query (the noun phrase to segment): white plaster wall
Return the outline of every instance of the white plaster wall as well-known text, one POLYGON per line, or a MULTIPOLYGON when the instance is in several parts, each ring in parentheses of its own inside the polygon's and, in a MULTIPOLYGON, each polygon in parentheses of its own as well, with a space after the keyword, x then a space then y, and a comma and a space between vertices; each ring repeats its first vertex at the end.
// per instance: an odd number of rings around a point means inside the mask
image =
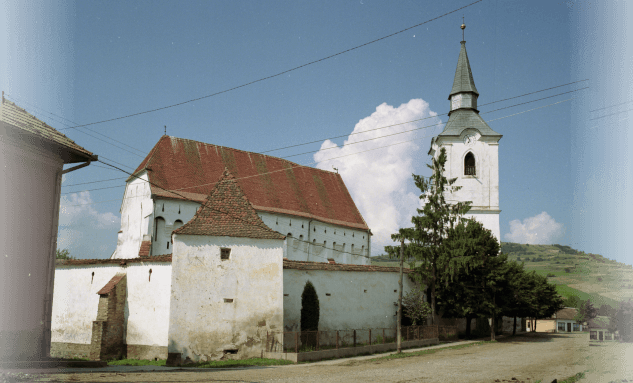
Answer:
POLYGON ((153 209, 150 186, 147 181, 149 179, 145 170, 135 178, 128 182, 125 190, 120 211, 121 215, 121 227, 118 234, 117 247, 111 258, 120 258, 124 259, 137 258, 143 236, 147 233, 147 229, 153 209))
POLYGON ((167 263, 149 262, 141 264, 132 264, 127 266, 103 265, 59 266, 55 273, 55 294, 53 302, 52 342, 91 344, 92 322, 96 320, 99 296, 97 292, 118 272, 127 273, 127 293, 125 309, 126 323, 126 344, 167 346, 171 281, 171 265, 167 263), (149 281, 149 269, 153 270, 149 281))
MULTIPOLYGON (((324 331, 330 330, 395 328, 397 319, 396 315, 397 309, 399 272, 391 272, 335 271, 283 269, 284 289, 284 331, 300 331, 301 294, 307 281, 311 281, 315 288, 319 299, 320 311, 319 330, 324 331)), ((415 283, 405 274, 403 278, 403 295, 416 287, 415 283)))
POLYGON ((181 353, 183 360, 188 357, 195 361, 215 360, 224 356, 224 350, 237 348, 239 358, 261 356, 262 342, 265 342, 267 331, 280 331, 283 325, 282 272, 283 240, 268 240, 244 238, 196 236, 174 234, 174 244, 169 332, 168 353, 181 353), (231 248, 230 260, 220 260, 220 248, 231 248), (231 298, 233 302, 224 302, 231 298))
POLYGON ((340 226, 309 219, 265 212, 257 212, 268 227, 287 236, 285 252, 284 256, 290 260, 322 262, 328 262, 327 258, 333 258, 337 263, 369 265, 370 261, 368 257, 370 253, 371 237, 367 231, 340 226))
POLYGON ((188 201, 165 199, 156 199, 154 209, 153 215, 148 225, 148 231, 145 233, 152 235, 152 256, 159 255, 172 254, 173 250, 171 240, 171 233, 182 224, 179 223, 185 224, 191 220, 200 206, 199 203, 188 201), (162 229, 155 226, 157 218, 162 217, 165 221, 165 225, 162 229))
POLYGON ((447 201, 454 203, 458 201, 472 201, 471 209, 466 216, 470 218, 474 218, 491 231, 500 242, 499 205, 498 142, 496 138, 482 136, 477 129, 470 128, 465 130, 459 138, 445 137, 440 137, 434 148, 433 155, 437 156, 441 147, 445 147, 448 157, 444 172, 447 178, 457 178, 454 186, 461 186, 460 190, 451 194, 446 194, 447 201), (464 176, 464 160, 467 152, 472 152, 475 157, 476 167, 476 176, 464 176), (478 138, 474 145, 469 146, 464 143, 464 137, 468 134, 475 134, 478 138))

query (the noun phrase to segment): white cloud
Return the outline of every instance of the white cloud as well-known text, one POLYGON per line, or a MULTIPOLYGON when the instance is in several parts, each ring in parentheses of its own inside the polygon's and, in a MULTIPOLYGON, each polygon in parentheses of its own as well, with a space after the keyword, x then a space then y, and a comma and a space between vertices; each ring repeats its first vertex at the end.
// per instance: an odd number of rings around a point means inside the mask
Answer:
POLYGON ((80 258, 104 258, 109 256, 116 246, 116 235, 120 219, 117 215, 110 212, 100 212, 96 209, 89 192, 85 191, 62 196, 60 203, 58 238, 58 249, 69 249, 72 256, 80 258))
POLYGON ((543 212, 535 216, 527 218, 522 222, 518 219, 510 221, 510 233, 506 233, 504 237, 507 241, 525 244, 551 244, 564 234, 564 225, 555 221, 552 217, 545 212, 543 212))
POLYGON ((397 108, 384 103, 379 105, 374 113, 358 122, 351 133, 370 131, 362 134, 351 134, 340 147, 329 139, 322 143, 321 150, 314 155, 318 168, 331 171, 333 167, 337 168, 361 213, 374 234, 372 238, 372 255, 384 253, 384 246, 393 244, 390 235, 398 231, 399 227, 409 227, 411 218, 419 204, 419 191, 413 183, 412 174, 428 174, 426 164, 428 160, 426 154, 430 144, 430 138, 443 130, 436 113, 430 110, 427 102, 421 99, 413 99, 397 108), (364 142, 361 141, 419 128, 429 126, 428 128, 364 142), (394 126, 388 126, 428 117, 428 119, 394 126), (388 145, 392 145, 381 149, 371 150, 388 145), (328 160, 329 158, 345 156, 345 157, 328 160), (385 129, 370 130, 387 126, 385 129), (393 145, 400 142, 406 142, 398 145, 393 145))

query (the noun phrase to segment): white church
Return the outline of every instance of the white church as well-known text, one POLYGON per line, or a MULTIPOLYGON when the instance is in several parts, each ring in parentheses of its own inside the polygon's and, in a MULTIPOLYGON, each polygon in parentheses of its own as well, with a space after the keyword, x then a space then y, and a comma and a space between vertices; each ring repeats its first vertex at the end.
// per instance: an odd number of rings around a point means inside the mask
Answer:
MULTIPOLYGON (((259 357, 268 332, 300 330, 301 293, 308 279, 314 284, 320 301, 319 330, 395 328, 399 268, 370 266, 371 233, 339 174, 300 165, 275 157, 164 135, 127 180, 120 211, 121 223, 117 245, 110 259, 88 259, 57 261, 54 290, 51 355, 108 359, 122 355, 140 359, 167 359, 170 364, 221 359, 230 353, 240 358, 259 357)), ((498 135, 477 115, 477 94, 463 41, 451 96, 451 114, 443 132, 432 140, 430 156, 445 146, 448 156, 447 177, 457 177, 462 189, 454 198, 474 202, 470 214, 499 236, 498 163, 498 135)), ((404 276, 404 291, 423 288, 404 276)))

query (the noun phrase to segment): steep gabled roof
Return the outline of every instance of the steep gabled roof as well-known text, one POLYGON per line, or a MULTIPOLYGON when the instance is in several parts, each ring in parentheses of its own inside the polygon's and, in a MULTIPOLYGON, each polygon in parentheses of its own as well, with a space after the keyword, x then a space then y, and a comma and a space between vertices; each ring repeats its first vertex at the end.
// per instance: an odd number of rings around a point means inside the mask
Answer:
POLYGON ((479 95, 475 85, 466 50, 465 45, 466 41, 461 41, 461 47, 454 79, 454 83, 450 94, 449 95, 449 101, 452 94, 467 92, 472 92, 479 95))
POLYGON ((12 102, 3 98, 0 107, 0 120, 6 132, 22 139, 30 141, 34 139, 43 141, 55 151, 59 152, 65 163, 81 162, 86 161, 97 161, 97 156, 77 144, 66 136, 29 113, 12 102), (25 135, 30 138, 24 138, 25 135))
POLYGON ((577 313, 577 309, 575 308, 564 308, 558 311, 557 311, 553 317, 555 319, 573 320, 575 316, 577 313))
POLYGON ((262 239, 285 239, 285 236, 267 227, 258 215, 238 185, 235 178, 226 168, 224 173, 210 194, 191 220, 183 226, 172 232, 176 234, 222 236, 255 238, 262 239))
POLYGON ((303 166, 275 157, 164 135, 137 168, 134 175, 147 169, 152 195, 156 197, 179 199, 185 197, 201 203, 206 199, 226 168, 233 174, 239 186, 255 210, 293 215, 363 230, 370 230, 353 201, 340 175, 336 173, 303 166))

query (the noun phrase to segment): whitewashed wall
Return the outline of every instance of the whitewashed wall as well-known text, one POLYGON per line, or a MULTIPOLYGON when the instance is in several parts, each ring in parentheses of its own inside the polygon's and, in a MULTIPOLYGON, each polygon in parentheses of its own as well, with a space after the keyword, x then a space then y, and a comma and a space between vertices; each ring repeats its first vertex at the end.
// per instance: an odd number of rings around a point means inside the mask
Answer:
POLYGON ((148 178, 146 170, 136 177, 128 182, 125 190, 120 211, 121 215, 121 226, 117 240, 117 247, 111 258, 136 258, 138 255, 143 235, 147 233, 147 228, 153 209, 153 202, 150 187, 147 182, 148 178))
POLYGON ((183 360, 189 358, 194 361, 216 360, 224 356, 224 350, 239 350, 236 357, 240 358, 261 356, 262 344, 266 338, 266 331, 280 331, 283 325, 282 272, 283 240, 268 240, 244 238, 182 235, 174 234, 174 244, 169 332, 169 353, 180 353, 183 360), (231 249, 230 260, 220 260, 220 251, 222 247, 231 249), (233 302, 224 302, 231 298, 233 302))
POLYGON ((190 221, 194 216, 200 205, 196 202, 165 199, 156 199, 152 219, 148 224, 146 234, 150 234, 152 239, 152 256, 170 254, 172 254, 173 250, 171 242, 171 234, 174 230, 190 221), (163 218, 164 225, 157 225, 157 222, 161 222, 158 218, 163 218))
POLYGON ((258 214, 267 226, 283 235, 287 235, 285 255, 289 260, 322 262, 327 262, 327 258, 333 258, 337 263, 369 265, 370 261, 368 257, 370 253, 371 237, 367 231, 329 224, 320 221, 258 211, 258 214))
MULTIPOLYGON (((309 279, 315 287, 319 299, 320 309, 319 330, 324 331, 329 330, 395 328, 397 319, 396 315, 397 309, 399 272, 390 272, 338 271, 283 269, 284 289, 284 331, 300 331, 301 296, 306 283, 309 279)), ((405 273, 403 280, 404 295, 416 286, 405 273)))
POLYGON ((92 323, 96 319, 99 297, 97 293, 118 272, 127 273, 127 293, 125 309, 126 325, 126 343, 130 345, 167 346, 168 334, 170 294, 171 282, 171 264, 163 262, 145 262, 126 266, 106 265, 59 266, 55 273, 55 292, 53 302, 52 342, 87 344, 91 343, 92 323), (152 270, 150 281, 150 268, 152 270))

